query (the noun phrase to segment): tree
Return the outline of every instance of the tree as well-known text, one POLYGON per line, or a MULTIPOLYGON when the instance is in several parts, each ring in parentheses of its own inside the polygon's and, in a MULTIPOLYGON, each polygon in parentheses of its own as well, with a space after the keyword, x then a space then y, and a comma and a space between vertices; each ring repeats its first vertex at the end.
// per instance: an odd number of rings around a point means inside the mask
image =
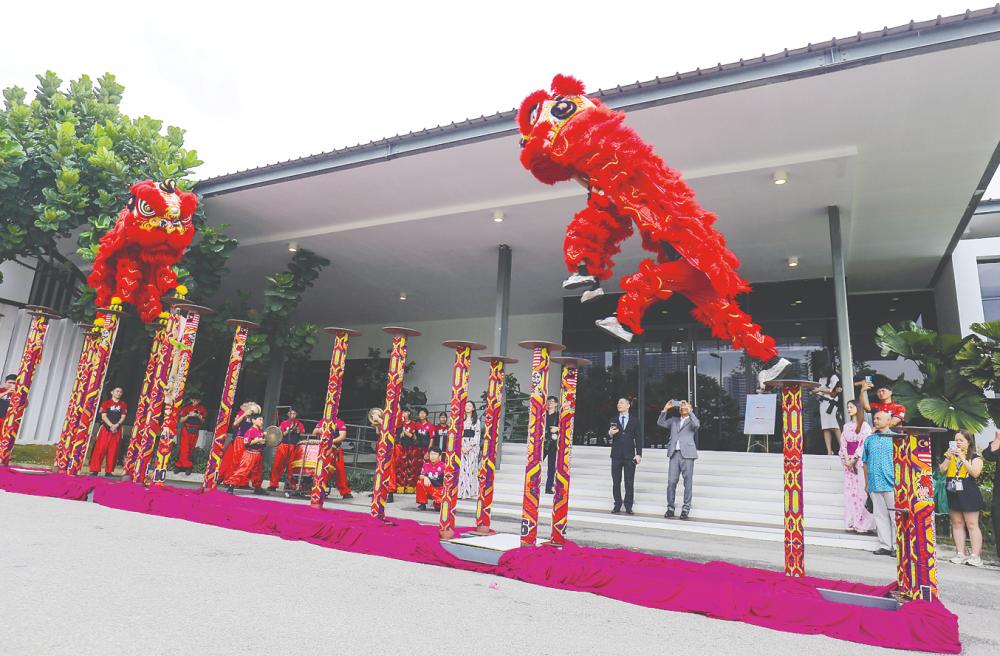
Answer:
MULTIPOLYGON (((28 102, 25 89, 15 86, 3 90, 4 104, 0 119, 0 262, 20 258, 39 258, 69 270, 82 285, 76 308, 79 316, 91 297, 83 286, 85 275, 76 262, 66 257, 75 237, 78 257, 88 263, 95 257, 100 237, 114 224, 117 214, 127 200, 130 186, 141 179, 177 179, 179 187, 189 192, 194 184, 186 179, 201 162, 195 150, 184 148, 184 130, 147 116, 132 119, 119 112, 124 89, 109 72, 94 82, 87 74, 63 87, 63 82, 52 70, 38 76, 34 98, 28 102)), ((194 217, 198 236, 177 269, 193 300, 204 300, 217 290, 229 255, 237 243, 223 233, 226 226, 208 227, 200 210, 194 217)))
POLYGON ((960 364, 960 372, 972 383, 995 394, 995 398, 985 399, 991 417, 996 425, 1000 425, 1000 398, 996 398, 1000 393, 1000 320, 989 322, 973 323, 970 327, 973 333, 966 341, 957 355, 957 359, 960 364))

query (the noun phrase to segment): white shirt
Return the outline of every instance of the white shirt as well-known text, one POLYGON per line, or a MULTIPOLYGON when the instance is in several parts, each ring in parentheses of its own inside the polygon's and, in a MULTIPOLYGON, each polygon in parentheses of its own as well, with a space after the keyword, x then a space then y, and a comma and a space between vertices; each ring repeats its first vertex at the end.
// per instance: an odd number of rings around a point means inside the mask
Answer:
MULTIPOLYGON (((689 419, 689 417, 685 415, 681 415, 678 427, 678 431, 683 428, 685 424, 689 419)), ((679 438, 675 438, 675 451, 680 451, 680 445, 679 438)))

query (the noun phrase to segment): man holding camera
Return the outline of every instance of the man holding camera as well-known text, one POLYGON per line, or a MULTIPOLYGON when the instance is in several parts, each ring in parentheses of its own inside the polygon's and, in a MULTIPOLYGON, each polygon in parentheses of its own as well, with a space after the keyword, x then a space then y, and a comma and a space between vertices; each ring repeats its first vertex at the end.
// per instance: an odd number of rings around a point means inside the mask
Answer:
POLYGON ((665 405, 658 418, 657 425, 668 430, 667 452, 669 460, 667 498, 668 507, 664 518, 674 518, 676 489, 679 480, 683 475, 684 483, 683 505, 679 519, 688 520, 693 494, 693 476, 694 462, 697 458, 697 445, 700 423, 687 400, 678 401, 670 400, 665 405), (678 415, 668 418, 668 413, 675 408, 678 410, 678 415))
POLYGON ((608 435, 611 439, 611 454, 614 504, 612 514, 620 514, 623 504, 621 484, 624 475, 624 506, 626 514, 633 515, 635 469, 641 460, 643 441, 643 437, 639 430, 638 421, 629 415, 630 403, 625 397, 617 401, 617 415, 611 419, 608 435))

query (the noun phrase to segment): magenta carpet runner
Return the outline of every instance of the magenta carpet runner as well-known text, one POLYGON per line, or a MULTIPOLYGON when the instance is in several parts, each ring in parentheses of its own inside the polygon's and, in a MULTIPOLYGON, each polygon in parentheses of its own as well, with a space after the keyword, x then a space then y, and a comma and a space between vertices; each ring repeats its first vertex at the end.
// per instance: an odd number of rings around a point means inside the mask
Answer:
POLYGON ((737 566, 722 562, 696 563, 624 550, 583 547, 569 543, 561 550, 550 547, 524 548, 507 553, 496 567, 465 562, 452 556, 440 546, 436 526, 399 519, 390 527, 364 513, 332 509, 316 510, 306 506, 230 495, 223 492, 165 487, 148 489, 132 483, 54 474, 23 473, 15 468, 0 467, 0 489, 11 492, 84 501, 93 492, 93 501, 103 506, 312 543, 323 547, 490 574, 554 588, 595 594, 651 608, 694 613, 800 634, 818 634, 874 646, 944 653, 961 652, 957 617, 938 602, 912 601, 896 611, 856 607, 823 600, 817 587, 874 595, 886 595, 896 584, 881 587, 809 577, 792 579, 779 572, 737 566))

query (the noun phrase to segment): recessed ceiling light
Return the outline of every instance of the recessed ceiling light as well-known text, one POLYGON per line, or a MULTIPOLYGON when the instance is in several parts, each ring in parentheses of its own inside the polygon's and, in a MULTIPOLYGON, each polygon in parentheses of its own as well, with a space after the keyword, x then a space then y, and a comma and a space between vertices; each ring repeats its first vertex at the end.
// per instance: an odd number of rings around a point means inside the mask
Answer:
POLYGON ((789 256, 787 263, 788 267, 793 268, 798 266, 799 264, 799 258, 796 256, 791 256, 790 258, 789 256))
POLYGON ((406 292, 400 292, 399 296, 399 300, 402 301, 403 301, 407 300, 407 296, 406 292))
POLYGON ((800 299, 796 299, 794 302, 794 304, 799 305, 797 304, 802 304, 802 300, 800 299))
POLYGON ((899 297, 893 297, 892 296, 891 301, 898 301, 900 300, 899 297))
POLYGON ((497 223, 503 222, 505 216, 503 211, 497 210, 492 213, 492 220, 497 223))
POLYGON ((896 308, 892 307, 890 308, 889 309, 890 312, 895 312, 896 310, 896 308))
POLYGON ((773 184, 778 185, 783 185, 788 183, 789 179, 788 173, 784 171, 775 171, 772 176, 773 184))
POLYGON ((288 251, 294 253, 298 251, 298 246, 297 242, 289 242, 287 247, 288 251))
POLYGON ((794 326, 800 326, 802 325, 801 322, 795 322, 794 326))
POLYGON ((801 335, 800 340, 806 340, 807 338, 806 336, 802 336, 801 335))

